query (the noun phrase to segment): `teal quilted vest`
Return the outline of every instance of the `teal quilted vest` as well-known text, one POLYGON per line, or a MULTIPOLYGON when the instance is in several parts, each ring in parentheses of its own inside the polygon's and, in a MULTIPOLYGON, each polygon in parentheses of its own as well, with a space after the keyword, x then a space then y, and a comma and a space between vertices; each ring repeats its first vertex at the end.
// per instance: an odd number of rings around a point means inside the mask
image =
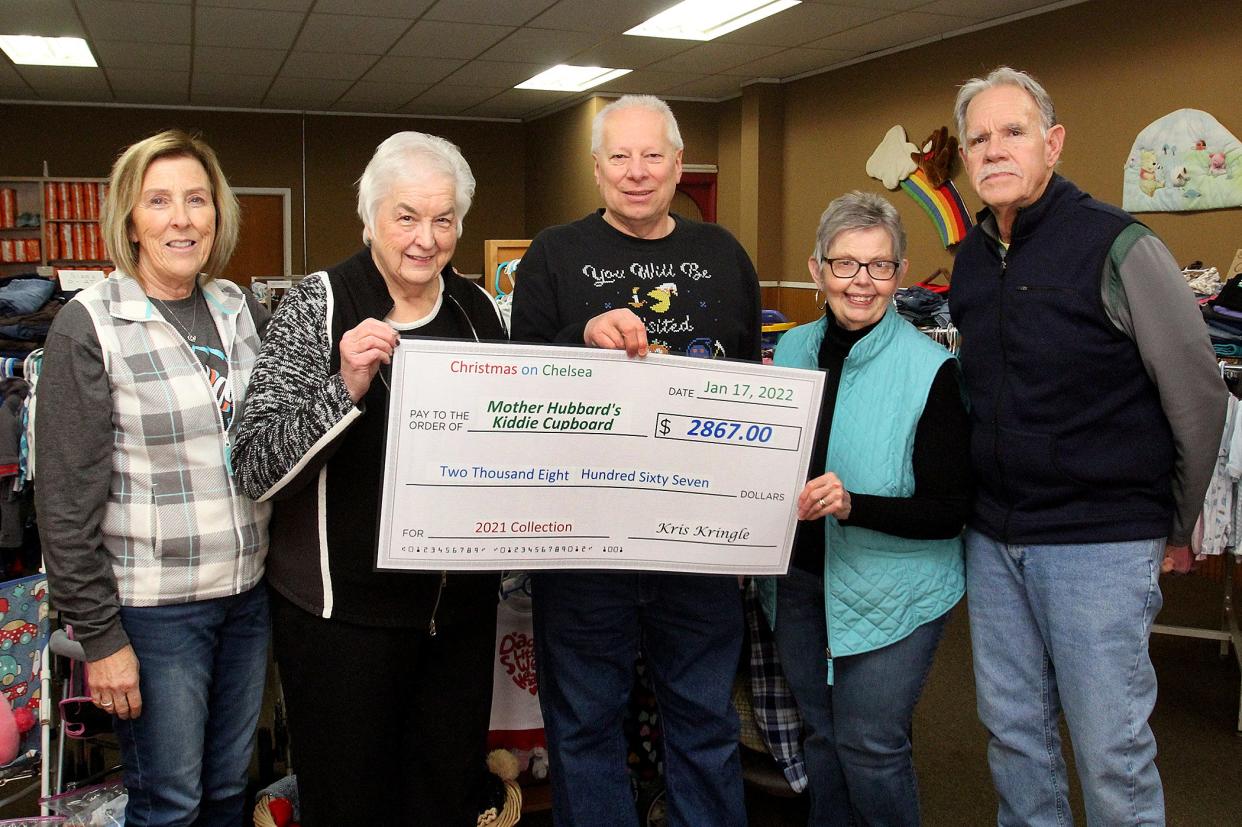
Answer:
MULTIPOLYGON (((952 355, 890 309, 878 325, 852 348, 843 365, 824 470, 833 470, 851 492, 891 497, 907 497, 914 492, 912 457, 915 434, 932 382, 941 367, 952 355)), ((832 683, 832 657, 857 654, 881 648, 907 636, 919 626, 944 614, 958 602, 966 589, 961 537, 944 540, 913 540, 855 526, 843 526, 831 516, 826 519, 825 600, 830 655, 828 677, 832 683)), ((773 363, 788 367, 816 368, 826 322, 822 320, 790 330, 780 340, 773 363)), ((775 626, 775 579, 760 584, 766 614, 775 626)))

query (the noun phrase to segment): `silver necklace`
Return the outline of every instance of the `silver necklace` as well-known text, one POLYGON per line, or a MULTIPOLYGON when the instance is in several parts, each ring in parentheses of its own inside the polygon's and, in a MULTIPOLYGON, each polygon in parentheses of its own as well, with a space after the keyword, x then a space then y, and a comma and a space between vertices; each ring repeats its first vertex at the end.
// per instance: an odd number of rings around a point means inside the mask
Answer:
POLYGON ((164 312, 163 314, 166 319, 173 322, 174 326, 182 333, 186 340, 192 344, 196 342, 197 338, 193 331, 197 328, 197 313, 200 303, 197 299, 196 291, 192 291, 191 295, 195 300, 193 304, 193 311, 191 323, 188 330, 175 312, 161 299, 154 297, 150 297, 159 303, 164 312))

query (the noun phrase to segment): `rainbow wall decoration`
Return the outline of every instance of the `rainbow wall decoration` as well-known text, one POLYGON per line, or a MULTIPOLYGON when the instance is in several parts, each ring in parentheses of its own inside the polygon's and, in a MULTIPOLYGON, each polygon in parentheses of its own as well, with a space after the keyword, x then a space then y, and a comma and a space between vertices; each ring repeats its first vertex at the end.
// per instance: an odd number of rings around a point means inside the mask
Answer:
POLYGON ((932 220, 936 227, 942 242, 946 248, 962 241, 973 222, 959 194, 950 180, 938 187, 933 187, 926 173, 920 167, 900 182, 900 187, 916 201, 932 220))

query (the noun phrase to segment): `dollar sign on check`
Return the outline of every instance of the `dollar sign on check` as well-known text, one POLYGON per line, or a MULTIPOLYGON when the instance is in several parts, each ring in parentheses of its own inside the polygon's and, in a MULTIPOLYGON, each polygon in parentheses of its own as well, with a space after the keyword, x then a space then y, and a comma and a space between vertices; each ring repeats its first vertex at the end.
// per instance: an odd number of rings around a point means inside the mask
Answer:
POLYGON ((668 418, 667 417, 663 417, 658 420, 658 434, 665 437, 671 430, 668 418))

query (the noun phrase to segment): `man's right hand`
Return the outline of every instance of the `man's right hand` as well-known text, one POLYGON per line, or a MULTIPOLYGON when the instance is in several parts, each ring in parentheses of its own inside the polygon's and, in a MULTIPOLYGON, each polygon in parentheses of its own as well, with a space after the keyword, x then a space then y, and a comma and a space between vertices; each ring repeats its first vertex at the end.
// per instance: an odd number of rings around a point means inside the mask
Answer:
POLYGON ((124 720, 136 718, 141 714, 142 700, 139 685, 139 663, 131 644, 97 661, 89 661, 89 677, 92 700, 97 707, 124 720))
POLYGON ((630 310, 622 308, 612 310, 596 316, 587 322, 584 332, 584 342, 590 346, 606 349, 624 349, 629 357, 647 356, 648 348, 647 333, 644 322, 630 310))

